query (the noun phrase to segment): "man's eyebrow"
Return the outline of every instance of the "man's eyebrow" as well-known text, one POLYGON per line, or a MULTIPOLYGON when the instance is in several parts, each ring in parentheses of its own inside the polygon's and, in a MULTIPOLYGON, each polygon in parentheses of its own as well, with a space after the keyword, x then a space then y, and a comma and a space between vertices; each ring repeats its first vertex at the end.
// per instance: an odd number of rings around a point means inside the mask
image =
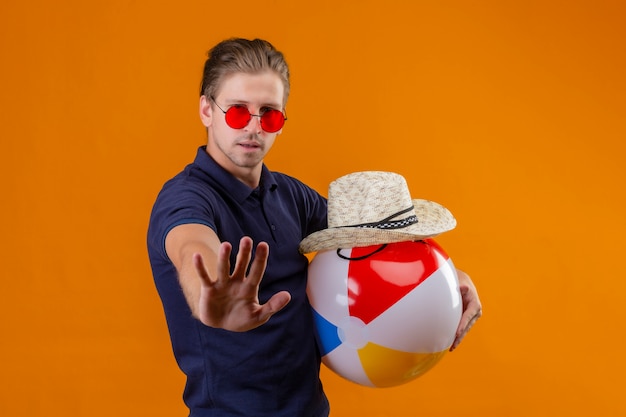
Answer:
MULTIPOLYGON (((234 98, 232 99, 224 99, 225 104, 228 105, 244 105, 248 106, 253 103, 249 101, 234 98)), ((282 109, 282 105, 281 103, 271 102, 266 102, 259 105, 260 108, 268 107, 274 109, 282 109)))

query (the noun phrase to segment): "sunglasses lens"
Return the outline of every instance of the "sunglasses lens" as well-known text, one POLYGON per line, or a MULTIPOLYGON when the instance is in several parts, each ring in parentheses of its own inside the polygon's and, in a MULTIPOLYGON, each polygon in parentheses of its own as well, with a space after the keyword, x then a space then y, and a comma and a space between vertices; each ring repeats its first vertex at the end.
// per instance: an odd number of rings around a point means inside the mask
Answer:
POLYGON ((266 110, 261 117, 261 125, 262 129, 269 133, 273 133, 279 131, 283 127, 285 120, 283 113, 277 110, 266 110))
MULTIPOLYGON (((241 129, 247 126, 252 116, 246 106, 232 106, 226 111, 225 116, 226 123, 233 129, 241 129)), ((273 133, 278 131, 283 127, 285 120, 283 113, 277 110, 272 109, 265 111, 261 117, 261 126, 263 130, 269 133, 273 133)))
POLYGON ((244 128, 249 122, 251 118, 251 114, 245 106, 232 106, 226 111, 225 116, 225 121, 231 128, 238 129, 244 128))

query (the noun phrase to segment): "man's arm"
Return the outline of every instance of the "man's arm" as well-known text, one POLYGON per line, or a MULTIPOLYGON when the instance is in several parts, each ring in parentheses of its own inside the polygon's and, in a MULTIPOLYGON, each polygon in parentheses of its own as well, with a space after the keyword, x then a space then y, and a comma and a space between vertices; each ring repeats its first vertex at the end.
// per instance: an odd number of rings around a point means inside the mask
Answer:
POLYGON ((246 331, 257 327, 267 322, 272 315, 282 309, 291 299, 290 293, 284 291, 274 294, 267 303, 260 306, 258 296, 259 285, 264 273, 269 252, 268 244, 262 241, 257 245, 255 259, 251 261, 253 242, 249 237, 242 237, 232 275, 230 271, 230 256, 233 246, 227 242, 221 243, 218 237, 211 228, 200 224, 185 224, 176 227, 168 233, 165 243, 167 254, 178 271, 179 281, 193 315, 205 325, 233 331, 246 331), (250 269, 247 275, 248 264, 250 269))

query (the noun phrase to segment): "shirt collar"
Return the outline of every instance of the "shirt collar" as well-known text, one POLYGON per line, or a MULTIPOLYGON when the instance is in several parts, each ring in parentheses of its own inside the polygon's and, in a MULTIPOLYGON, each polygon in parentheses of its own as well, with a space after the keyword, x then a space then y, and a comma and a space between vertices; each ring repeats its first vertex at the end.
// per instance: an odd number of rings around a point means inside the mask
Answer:
MULTIPOLYGON (((256 189, 252 189, 238 179, 218 164, 206 151, 206 146, 201 146, 198 149, 194 163, 213 180, 218 185, 225 190, 236 199, 239 203, 243 203, 256 189)), ((271 171, 263 163, 260 184, 258 189, 261 196, 264 196, 267 191, 274 191, 278 185, 271 171)))

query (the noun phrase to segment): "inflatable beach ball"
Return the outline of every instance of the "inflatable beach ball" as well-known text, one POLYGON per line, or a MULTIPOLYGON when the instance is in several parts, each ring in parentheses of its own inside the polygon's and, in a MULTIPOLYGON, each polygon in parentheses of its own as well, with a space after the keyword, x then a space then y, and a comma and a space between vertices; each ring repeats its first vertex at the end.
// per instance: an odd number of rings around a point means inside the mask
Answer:
POLYGON ((324 364, 335 373, 348 380, 368 387, 390 387, 406 383, 422 375, 438 363, 452 345, 462 312, 462 304, 456 271, 451 260, 439 245, 432 240, 425 240, 318 252, 309 265, 308 294, 313 310, 317 340, 324 364))

